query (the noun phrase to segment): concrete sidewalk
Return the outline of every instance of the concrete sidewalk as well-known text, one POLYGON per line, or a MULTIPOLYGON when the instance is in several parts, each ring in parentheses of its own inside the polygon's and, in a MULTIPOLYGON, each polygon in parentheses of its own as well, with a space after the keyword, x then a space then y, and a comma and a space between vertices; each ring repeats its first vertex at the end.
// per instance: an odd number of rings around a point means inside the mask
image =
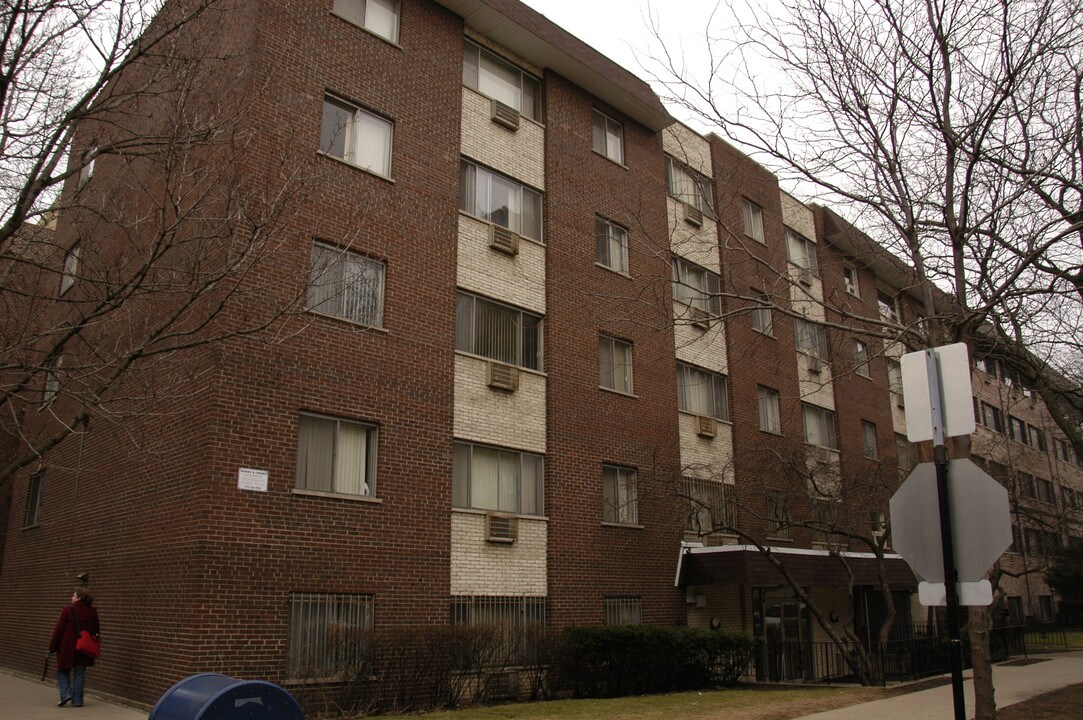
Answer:
MULTIPOLYGON (((993 672, 996 706, 1002 708, 1071 685, 1083 683, 1083 651, 1044 655, 1033 655, 1029 658, 1030 664, 1011 664, 1022 662, 1018 658, 1009 663, 994 665, 993 672)), ((954 717, 951 683, 943 686, 805 716, 795 720, 949 720, 954 717)), ((964 691, 967 718, 973 718, 974 711, 973 688, 970 672, 964 672, 964 691)))
MULTIPOLYGON (((149 709, 122 705, 115 699, 106 699, 93 692, 93 671, 88 672, 89 691, 83 708, 57 707, 58 698, 54 683, 0 669, 0 717, 16 720, 146 720, 149 709)), ((1031 656, 1032 663, 1024 665, 1001 664, 993 667, 997 707, 1004 707, 1058 689, 1083 682, 1083 652, 1073 652, 1031 656)), ((953 717, 951 684, 806 716, 798 720, 948 720, 953 717)), ((967 672, 965 686, 967 717, 973 717, 973 696, 970 676, 967 672)))
POLYGON ((92 667, 87 673, 84 707, 75 708, 70 706, 56 707, 59 698, 52 672, 45 683, 35 677, 19 674, 5 668, 0 670, 0 717, 12 720, 147 720, 148 710, 121 705, 119 700, 113 698, 107 700, 94 693, 94 672, 92 667))

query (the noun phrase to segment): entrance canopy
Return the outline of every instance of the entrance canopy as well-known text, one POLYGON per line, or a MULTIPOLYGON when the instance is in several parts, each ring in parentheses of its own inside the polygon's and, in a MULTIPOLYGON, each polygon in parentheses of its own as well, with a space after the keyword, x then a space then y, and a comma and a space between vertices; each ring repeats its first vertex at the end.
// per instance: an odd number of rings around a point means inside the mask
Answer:
MULTIPOLYGON (((739 545, 708 547, 683 545, 681 549, 675 582, 675 586, 708 586, 715 585, 770 586, 787 584, 781 573, 755 546, 739 545)), ((852 572, 854 585, 879 585, 879 575, 876 556, 871 553, 841 552, 834 555, 825 550, 770 547, 769 552, 776 557, 800 586, 847 586, 852 572)), ((917 581, 907 563, 897 554, 884 554, 884 566, 889 584, 894 587, 915 586, 917 581)))

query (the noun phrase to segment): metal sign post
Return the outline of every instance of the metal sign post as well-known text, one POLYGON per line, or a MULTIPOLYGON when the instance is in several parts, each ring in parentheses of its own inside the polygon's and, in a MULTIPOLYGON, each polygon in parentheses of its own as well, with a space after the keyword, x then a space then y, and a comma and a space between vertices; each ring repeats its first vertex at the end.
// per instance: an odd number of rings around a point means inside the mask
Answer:
POLYGON ((949 640, 949 660, 951 672, 955 720, 966 720, 962 667, 962 653, 959 623, 959 603, 957 591, 958 574, 955 567, 948 485, 948 471, 949 465, 945 443, 939 363, 936 352, 930 349, 925 351, 934 447, 934 452, 940 520, 949 640))

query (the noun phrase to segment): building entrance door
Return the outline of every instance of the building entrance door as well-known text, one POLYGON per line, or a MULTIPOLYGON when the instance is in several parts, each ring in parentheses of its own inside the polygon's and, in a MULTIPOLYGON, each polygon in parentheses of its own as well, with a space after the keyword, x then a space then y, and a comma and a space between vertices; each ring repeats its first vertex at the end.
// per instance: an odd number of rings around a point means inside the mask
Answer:
POLYGON ((757 679, 772 682, 812 679, 810 633, 808 613, 805 607, 788 588, 753 588, 755 634, 763 640, 762 650, 758 655, 756 665, 757 679))

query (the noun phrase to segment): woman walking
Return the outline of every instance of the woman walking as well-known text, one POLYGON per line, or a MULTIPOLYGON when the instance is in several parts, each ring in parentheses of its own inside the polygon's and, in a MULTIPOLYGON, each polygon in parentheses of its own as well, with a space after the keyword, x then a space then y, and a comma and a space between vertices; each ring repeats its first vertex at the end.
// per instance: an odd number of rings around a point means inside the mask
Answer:
POLYGON ((56 654, 58 688, 60 698, 57 706, 63 707, 69 702, 76 708, 84 705, 84 688, 85 668, 94 664, 94 658, 76 650, 76 643, 81 631, 87 631, 97 639, 100 631, 97 611, 92 606, 93 599, 87 587, 82 586, 75 589, 72 595, 70 604, 61 611, 50 641, 49 652, 56 654))

